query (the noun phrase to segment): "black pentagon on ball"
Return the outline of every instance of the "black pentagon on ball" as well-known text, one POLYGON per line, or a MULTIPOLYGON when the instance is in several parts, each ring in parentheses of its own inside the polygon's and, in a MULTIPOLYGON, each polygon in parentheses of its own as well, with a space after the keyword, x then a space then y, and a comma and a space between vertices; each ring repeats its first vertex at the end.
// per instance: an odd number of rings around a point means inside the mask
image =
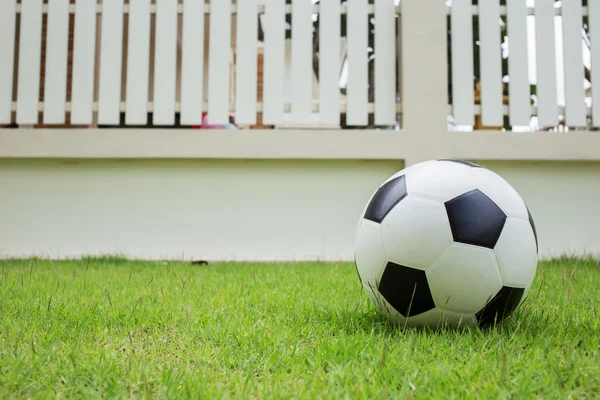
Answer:
POLYGON ((517 307, 523 296, 525 288, 516 288, 505 286, 500 289, 500 290, 486 305, 483 309, 476 313, 477 320, 480 327, 484 328, 500 322, 510 316, 517 307))
POLYGON ((402 175, 391 180, 380 187, 376 192, 370 202, 365 212, 364 218, 377 223, 381 223, 387 214, 401 201, 407 196, 406 179, 404 175, 402 175))
POLYGON ((435 308, 435 304, 426 277, 425 271, 415 269, 390 262, 387 263, 378 288, 380 293, 393 308, 405 317, 414 316, 435 308))
POLYGON ((502 211, 496 203, 478 189, 474 189, 446 202, 445 204, 454 240, 456 242, 474 245, 492 249, 494 248, 501 234, 507 218, 506 214, 502 211))
POLYGON ((440 159, 436 161, 443 161, 456 163, 471 167, 476 168, 483 168, 483 167, 479 165, 468 161, 453 159, 440 159))
POLYGON ((532 215, 529 210, 528 208, 527 208, 529 220, 531 226, 534 234, 536 245, 536 251, 539 252, 538 240, 536 228, 532 215))

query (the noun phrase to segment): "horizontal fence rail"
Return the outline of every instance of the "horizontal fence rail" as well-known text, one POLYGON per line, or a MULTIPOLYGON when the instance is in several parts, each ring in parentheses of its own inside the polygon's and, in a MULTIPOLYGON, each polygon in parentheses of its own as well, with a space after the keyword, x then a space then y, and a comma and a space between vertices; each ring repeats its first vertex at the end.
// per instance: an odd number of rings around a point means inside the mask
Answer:
POLYGON ((490 1, 479 0, 477 5, 473 0, 450 0, 448 4, 449 41, 450 121, 450 130, 512 130, 539 131, 594 130, 600 126, 600 100, 594 82, 600 82, 600 41, 593 39, 592 34, 600 28, 600 5, 593 1, 565 0, 558 2, 551 0, 506 0, 502 6, 498 0, 490 1))
POLYGON ((0 66, 0 127, 158 127, 307 128, 398 128, 402 109, 400 101, 398 28, 400 9, 394 0, 355 0, 346 4, 329 1, 313 4, 305 0, 293 0, 290 5, 278 0, 214 0, 207 3, 202 0, 103 0, 52 0, 47 3, 41 0, 3 0, 0 4, 1 61, 0 66))

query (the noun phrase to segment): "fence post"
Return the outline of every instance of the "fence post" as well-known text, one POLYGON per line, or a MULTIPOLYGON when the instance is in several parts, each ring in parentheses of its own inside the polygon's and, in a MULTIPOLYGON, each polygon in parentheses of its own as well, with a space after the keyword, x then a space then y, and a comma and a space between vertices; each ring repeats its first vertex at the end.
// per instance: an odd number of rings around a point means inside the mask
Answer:
POLYGON ((402 0, 401 7, 402 29, 401 33, 402 49, 401 70, 402 75, 403 133, 411 136, 414 144, 411 157, 405 161, 407 165, 428 159, 442 156, 444 138, 447 133, 448 93, 447 18, 447 7, 444 0, 402 0))

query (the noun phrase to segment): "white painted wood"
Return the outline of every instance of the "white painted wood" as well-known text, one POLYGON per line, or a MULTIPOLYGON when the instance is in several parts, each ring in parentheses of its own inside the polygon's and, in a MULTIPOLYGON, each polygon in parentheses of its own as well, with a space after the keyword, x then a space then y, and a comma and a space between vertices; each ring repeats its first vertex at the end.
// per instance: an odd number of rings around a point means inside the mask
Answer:
POLYGON ((474 113, 474 71, 473 38, 473 28, 471 8, 471 0, 453 0, 451 11, 451 17, 452 41, 451 45, 452 51, 451 59, 452 71, 452 101, 454 121, 455 125, 467 125, 471 126, 475 124, 474 113))
POLYGON ((402 103, 402 126, 403 130, 423 139, 422 144, 413 148, 408 164, 415 160, 424 160, 434 157, 430 149, 434 144, 446 141, 448 137, 448 117, 449 113, 448 96, 448 25, 448 8, 445 1, 402 0, 402 30, 400 36, 401 43, 402 103))
POLYGON ((234 130, 225 134, 221 131, 208 131, 199 136, 195 130, 185 129, 170 130, 167 135, 164 130, 150 129, 26 129, 0 129, 0 159, 46 158, 80 159, 103 158, 126 159, 271 159, 336 160, 395 160, 445 158, 455 158, 485 160, 600 161, 600 136, 597 132, 581 131, 549 136, 547 132, 533 132, 525 135, 520 132, 499 132, 487 131, 465 132, 448 132, 447 127, 439 122, 439 114, 435 118, 426 110, 422 113, 427 115, 435 122, 427 121, 420 126, 404 127, 402 134, 386 133, 373 129, 341 130, 337 129, 287 130, 283 136, 279 130, 234 130))
POLYGON ((150 42, 150 24, 151 20, 150 13, 151 0, 135 0, 130 3, 128 27, 128 46, 126 90, 126 103, 125 120, 126 124, 144 125, 148 122, 149 78, 150 42))
POLYGON ((237 12, 236 43, 237 48, 236 63, 236 85, 235 108, 235 116, 236 124, 246 124, 251 125, 256 123, 257 117, 257 45, 258 23, 257 4, 256 0, 244 0, 239 3, 237 12))
POLYGON ((98 123, 111 125, 119 124, 120 117, 122 66, 123 24, 123 0, 112 0, 104 2, 102 6, 100 66, 98 106, 98 123))
POLYGON ((0 124, 11 123, 12 110, 14 59, 15 29, 16 19, 16 0, 4 0, 0 2, 0 39, 0 54, 3 54, 0 58, 0 124))
POLYGON ((341 26, 341 5, 340 1, 334 0, 321 0, 320 5, 320 31, 321 29, 319 48, 319 102, 320 124, 338 126, 340 121, 340 100, 341 96, 339 82, 340 78, 341 64, 340 60, 341 44, 340 32, 341 26))
POLYGON ((481 117, 483 126, 503 126, 502 95, 502 78, 500 26, 500 13, 499 0, 487 0, 481 2, 479 6, 480 11, 479 20, 481 78, 481 104, 482 110, 481 117))
POLYGON ((312 104, 312 78, 313 76, 312 65, 313 58, 312 53, 312 22, 311 18, 312 6, 311 2, 306 0, 292 0, 292 35, 291 48, 292 52, 291 57, 291 83, 292 93, 291 108, 292 123, 301 124, 311 122, 312 104))
POLYGON ((68 57, 69 15, 69 0, 54 0, 48 3, 47 39, 46 46, 43 120, 45 124, 65 124, 66 114, 67 65, 68 57))
POLYGON ((157 0, 156 15, 156 38, 154 73, 154 96, 153 125, 173 125, 175 121, 176 89, 177 49, 177 0, 157 0))
POLYGON ((380 125, 394 125, 396 122, 396 84, 397 80, 396 65, 396 35, 395 30, 396 14, 394 0, 375 0, 375 51, 376 57, 374 61, 375 75, 374 79, 375 91, 375 124, 380 125))
POLYGON ((557 85, 556 52, 555 46, 556 40, 554 15, 554 0, 536 0, 535 5, 535 17, 537 81, 536 91, 537 97, 537 112, 538 122, 541 127, 551 127, 556 125, 558 120, 557 85))
POLYGON ((585 92, 583 84, 584 80, 582 40, 581 33, 583 21, 582 12, 582 4, 581 0, 562 0, 563 30, 564 65, 565 87, 565 121, 568 126, 587 126, 586 115, 585 92))
POLYGON ((71 107, 71 124, 91 124, 93 119, 94 86, 96 55, 96 7, 95 0, 77 0, 75 4, 74 34, 72 76, 71 107))
POLYGON ((589 20, 591 39, 591 57, 592 107, 592 120, 594 126, 600 126, 600 5, 598 2, 590 1, 588 6, 589 12, 589 20))
POLYGON ((283 1, 279 0, 264 0, 266 7, 263 29, 264 31, 264 63, 263 72, 264 76, 263 87, 263 124, 277 124, 283 122, 284 112, 284 81, 285 49, 285 5, 283 1))
POLYGON ((204 85, 204 3, 196 0, 184 0, 183 6, 182 31, 182 41, 181 116, 181 124, 186 125, 198 125, 202 123, 202 117, 204 85))
POLYGON ((348 63, 347 108, 346 121, 348 125, 366 125, 368 122, 368 114, 367 110, 368 100, 368 59, 369 53, 367 52, 368 44, 368 4, 367 0, 353 0, 348 3, 347 21, 348 63))
POLYGON ((230 78, 229 73, 231 57, 231 49, 230 45, 231 41, 231 0, 215 0, 211 2, 210 25, 209 52, 208 110, 208 120, 210 124, 224 124, 228 123, 229 117, 229 104, 230 78))
POLYGON ((21 4, 21 15, 18 76, 17 85, 17 108, 16 119, 18 124, 34 124, 38 122, 38 111, 39 101, 40 79, 41 45, 42 15, 42 0, 29 0, 21 4))
POLYGON ((509 40, 509 56, 508 60, 509 74, 509 117, 511 125, 529 125, 531 116, 531 106, 529 82, 528 59, 527 6, 525 0, 507 0, 507 25, 509 40))

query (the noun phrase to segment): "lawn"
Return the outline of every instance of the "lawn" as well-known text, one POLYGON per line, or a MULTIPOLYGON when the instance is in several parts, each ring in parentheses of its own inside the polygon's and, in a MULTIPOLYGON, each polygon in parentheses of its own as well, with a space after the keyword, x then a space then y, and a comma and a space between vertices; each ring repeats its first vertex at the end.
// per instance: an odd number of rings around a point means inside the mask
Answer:
POLYGON ((475 328, 463 332, 401 329, 388 324, 376 312, 360 288, 353 264, 228 264, 194 265, 186 263, 137 262, 111 258, 61 262, 34 260, 0 261, 0 398, 80 397, 225 398, 416 398, 587 398, 600 394, 600 263, 593 260, 564 259, 540 264, 534 287, 527 302, 500 326, 484 331, 475 328))

